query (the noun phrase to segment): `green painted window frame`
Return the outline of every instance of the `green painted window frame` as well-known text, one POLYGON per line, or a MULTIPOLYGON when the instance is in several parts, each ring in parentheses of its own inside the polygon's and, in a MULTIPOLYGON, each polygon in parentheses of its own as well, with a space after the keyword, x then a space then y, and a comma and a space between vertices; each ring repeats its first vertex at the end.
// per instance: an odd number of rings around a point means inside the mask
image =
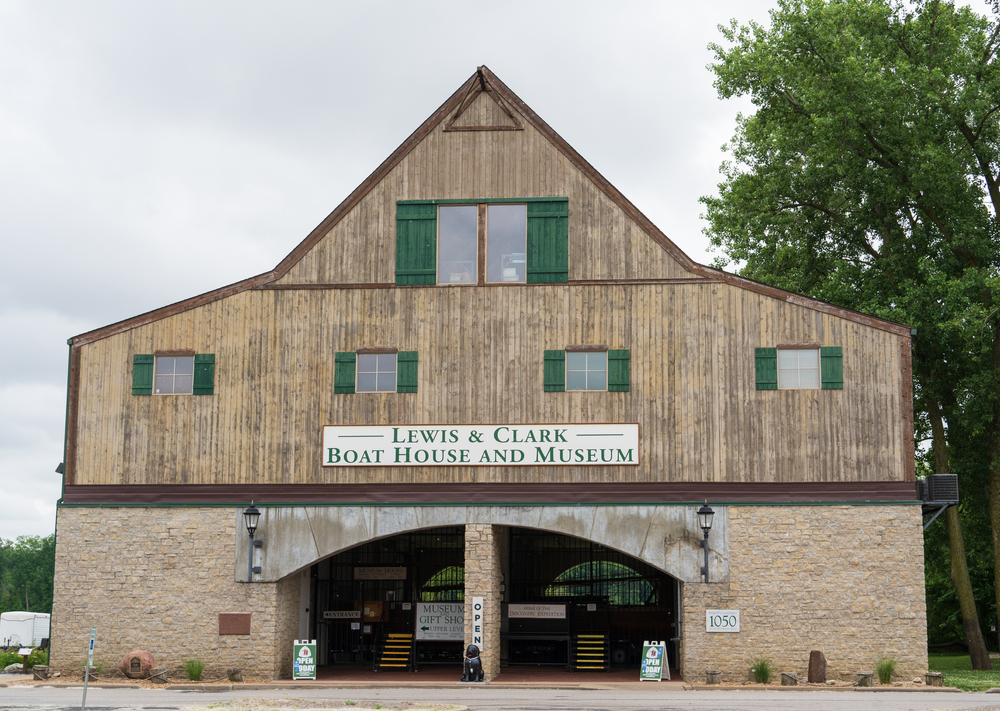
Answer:
MULTIPOLYGON (((535 198, 487 198, 465 199, 413 200, 397 201, 396 269, 395 285, 437 285, 437 207, 444 205, 526 204, 527 209, 526 260, 526 282, 515 283, 542 284, 568 283, 569 241, 569 220, 568 197, 535 198)), ((488 286, 501 285, 505 282, 487 282, 488 286)))
MULTIPOLYGON (((417 351, 396 351, 396 391, 389 391, 363 394, 418 393, 418 370, 419 360, 417 351)), ((357 360, 357 352, 335 352, 334 381, 334 394, 356 394, 357 360)))
MULTIPOLYGON (((575 390, 569 392, 628 392, 630 388, 630 349, 608 349, 607 354, 607 390, 575 390)), ((566 350, 544 350, 543 355, 543 384, 544 392, 568 392, 566 386, 566 350)))
MULTIPOLYGON (((828 390, 835 389, 843 389, 843 348, 838 346, 823 346, 818 348, 820 360, 820 389, 828 390)), ((778 390, 777 348, 760 347, 755 349, 755 362, 756 390, 778 390)))
MULTIPOLYGON (((153 395, 155 361, 156 354, 133 354, 132 383, 132 395, 153 395)), ((194 362, 193 383, 191 395, 214 395, 215 354, 193 354, 194 362)), ((170 393, 183 395, 189 393, 170 393)))

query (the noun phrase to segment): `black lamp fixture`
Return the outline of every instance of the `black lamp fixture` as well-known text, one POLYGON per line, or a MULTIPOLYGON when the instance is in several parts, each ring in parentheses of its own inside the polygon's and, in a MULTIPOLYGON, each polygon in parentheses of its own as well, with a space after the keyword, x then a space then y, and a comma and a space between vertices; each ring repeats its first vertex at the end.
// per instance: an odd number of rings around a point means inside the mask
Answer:
POLYGON ((251 505, 243 513, 244 519, 250 542, 248 556, 248 582, 252 582, 252 574, 261 574, 261 566, 253 566, 254 549, 262 547, 263 541, 255 540, 254 535, 257 528, 260 512, 251 501, 251 505))
POLYGON ((701 572, 705 579, 705 583, 709 582, 709 552, 708 543, 709 533, 712 527, 715 512, 712 508, 708 506, 706 501, 704 505, 698 509, 697 516, 699 524, 705 536, 701 542, 701 546, 704 550, 704 558, 705 562, 704 567, 701 568, 701 572))

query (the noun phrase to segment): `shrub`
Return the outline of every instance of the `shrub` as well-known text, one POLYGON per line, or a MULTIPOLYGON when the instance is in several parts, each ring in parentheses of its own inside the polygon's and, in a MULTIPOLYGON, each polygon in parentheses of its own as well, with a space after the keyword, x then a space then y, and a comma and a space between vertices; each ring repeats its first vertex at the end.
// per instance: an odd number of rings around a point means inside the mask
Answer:
POLYGON ((191 658, 184 661, 184 665, 188 678, 193 681, 197 681, 201 679, 202 673, 204 669, 204 663, 199 658, 191 658))
POLYGON ((880 684, 887 684, 891 683, 893 675, 897 667, 897 661, 892 657, 881 657, 877 662, 876 667, 876 671, 880 684))
POLYGON ((6 650, 0 650, 0 672, 2 670, 11 664, 20 663, 21 658, 17 653, 17 647, 12 647, 6 650))
POLYGON ((751 668, 754 678, 757 683, 768 683, 772 675, 773 671, 771 660, 765 657, 759 657, 754 660, 751 668))

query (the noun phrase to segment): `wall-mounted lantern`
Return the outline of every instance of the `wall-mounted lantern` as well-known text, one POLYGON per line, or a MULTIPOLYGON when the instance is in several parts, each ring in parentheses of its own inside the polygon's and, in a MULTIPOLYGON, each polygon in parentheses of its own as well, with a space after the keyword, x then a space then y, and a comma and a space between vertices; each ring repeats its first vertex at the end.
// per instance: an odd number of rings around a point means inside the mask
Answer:
POLYGON ((254 535, 257 528, 260 515, 260 511, 252 504, 243 512, 246 528, 249 535, 248 568, 248 582, 252 582, 252 574, 261 574, 261 566, 253 566, 254 554, 254 549, 262 547, 263 541, 259 540, 255 540, 254 535))
POLYGON ((701 572, 704 577, 706 583, 709 582, 709 549, 708 545, 709 533, 712 527, 715 511, 708 506, 706 501, 704 505, 697 510, 697 516, 699 524, 705 536, 701 542, 701 546, 704 550, 704 567, 701 568, 701 572))

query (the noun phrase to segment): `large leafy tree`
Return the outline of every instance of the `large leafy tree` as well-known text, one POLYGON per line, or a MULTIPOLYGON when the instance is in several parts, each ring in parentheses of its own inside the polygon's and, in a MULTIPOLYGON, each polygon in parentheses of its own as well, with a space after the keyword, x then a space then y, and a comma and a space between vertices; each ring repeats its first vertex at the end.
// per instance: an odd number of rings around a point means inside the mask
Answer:
POLYGON ((53 593, 53 579, 55 555, 55 534, 44 537, 32 536, 22 536, 13 541, 0 539, 0 612, 13 611, 29 611, 51 613, 53 593))
MULTIPOLYGON (((714 45, 716 85, 721 97, 748 95, 757 111, 739 118, 718 196, 703 199, 712 243, 725 254, 718 265, 736 264, 744 276, 914 326, 914 369, 918 428, 930 439, 929 465, 935 472, 950 472, 952 457, 981 472, 988 485, 995 576, 1000 576, 1000 396, 1000 64, 997 60, 1000 23, 949 2, 922 0, 910 3, 887 0, 780 0, 769 27, 733 24, 721 28, 727 46, 714 45)), ((953 581, 975 668, 989 668, 966 562, 959 512, 950 508, 946 519, 953 581)), ((977 490, 965 487, 967 504, 977 490)))

